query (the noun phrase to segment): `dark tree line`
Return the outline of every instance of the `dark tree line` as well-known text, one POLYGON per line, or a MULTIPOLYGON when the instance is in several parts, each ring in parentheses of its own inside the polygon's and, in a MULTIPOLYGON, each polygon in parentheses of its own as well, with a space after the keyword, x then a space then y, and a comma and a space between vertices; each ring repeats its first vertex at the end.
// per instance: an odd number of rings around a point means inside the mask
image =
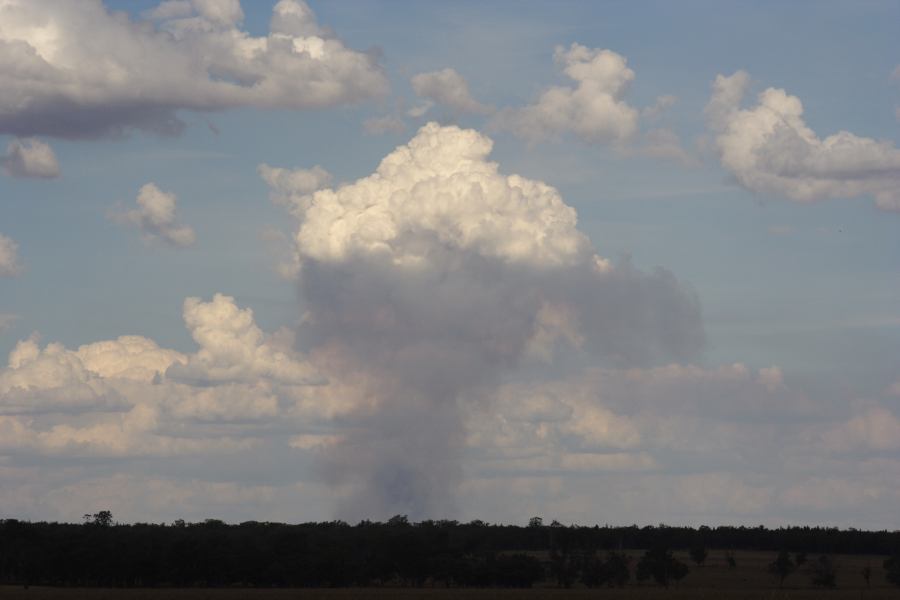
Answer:
MULTIPOLYGON (((707 548, 766 550, 825 555, 834 553, 900 555, 900 532, 876 532, 800 527, 777 529, 734 527, 568 527, 532 519, 528 526, 490 525, 482 522, 428 521, 413 524, 400 515, 384 523, 364 521, 352 526, 340 521, 291 525, 254 522, 230 525, 214 519, 196 523, 118 525, 107 510, 87 516, 84 524, 0 520, 0 584, 88 586, 280 586, 291 587, 390 586, 528 587, 548 579, 565 588, 579 583, 591 587, 624 585, 632 578, 667 586, 685 577, 688 567, 673 557, 672 550, 688 550, 699 567, 704 562, 707 548), (648 551, 633 565, 621 548, 644 548, 648 551)), ((889 580, 900 583, 900 558, 885 562, 889 580)), ((833 584, 831 564, 820 561, 816 564, 825 586, 833 584)), ((785 553, 789 560, 772 570, 780 578, 782 565, 789 573, 796 560, 785 553)))

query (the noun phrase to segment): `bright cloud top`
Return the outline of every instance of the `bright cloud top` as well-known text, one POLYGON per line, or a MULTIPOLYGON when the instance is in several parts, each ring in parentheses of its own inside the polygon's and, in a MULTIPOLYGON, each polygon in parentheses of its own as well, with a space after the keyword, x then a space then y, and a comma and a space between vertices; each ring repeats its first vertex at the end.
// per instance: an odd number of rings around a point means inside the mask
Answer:
POLYGON ((0 0, 0 133, 29 136, 39 134, 71 138, 103 136, 136 129, 175 134, 184 126, 175 113, 180 109, 204 111, 240 107, 307 109, 351 103, 387 93, 387 81, 373 57, 350 49, 316 22, 314 14, 302 0, 280 0, 274 9, 268 36, 255 38, 239 28, 244 14, 235 0, 180 0, 163 2, 142 21, 134 22, 121 14, 108 12, 100 0, 61 3, 50 0, 0 0))
POLYGON ((713 85, 713 93, 706 110, 711 129, 717 134, 716 142, 723 166, 731 172, 742 186, 752 191, 783 196, 802 202, 812 202, 822 199, 873 195, 878 207, 884 210, 900 211, 900 151, 890 142, 861 137, 843 130, 822 140, 803 121, 803 106, 800 99, 780 89, 768 88, 759 94, 756 105, 745 110, 740 106, 749 83, 749 74, 739 71, 730 76, 719 75, 713 85))
POLYGON ((136 200, 137 208, 118 214, 113 214, 112 218, 121 222, 133 225, 139 228, 145 238, 151 240, 156 239, 177 247, 185 247, 194 244, 196 238, 194 230, 190 227, 179 222, 176 209, 177 198, 174 194, 162 191, 154 183, 148 183, 141 187, 136 200))
POLYGON ((9 142, 5 157, 0 157, 0 161, 6 174, 13 177, 30 178, 54 178, 59 176, 60 170, 56 157, 51 147, 45 143, 33 138, 15 139, 9 142))
POLYGON ((506 129, 531 142, 557 138, 570 132, 587 142, 622 142, 632 137, 638 129, 639 111, 625 102, 624 97, 635 74, 627 65, 625 57, 610 50, 590 48, 574 43, 567 49, 558 45, 553 57, 566 75, 575 82, 575 86, 551 86, 542 93, 536 103, 520 108, 508 108, 500 112, 494 122, 495 126, 506 129))
MULTIPOLYGON (((347 260, 358 254, 385 256, 394 265, 414 268, 435 257, 432 251, 437 244, 459 250, 468 250, 506 262, 549 265, 569 264, 591 256, 589 240, 576 229, 576 212, 564 204, 557 191, 545 184, 520 177, 500 175, 496 164, 485 160, 492 148, 491 140, 473 130, 445 127, 432 123, 425 126, 407 145, 401 146, 382 160, 375 174, 339 188, 319 191, 297 203, 303 219, 297 235, 297 246, 305 257, 326 262, 347 260)), ((287 189, 296 196, 297 187, 287 189)))
POLYGON ((21 272, 21 267, 19 263, 18 252, 18 246, 16 242, 7 236, 0 234, 0 277, 11 277, 17 275, 21 272))

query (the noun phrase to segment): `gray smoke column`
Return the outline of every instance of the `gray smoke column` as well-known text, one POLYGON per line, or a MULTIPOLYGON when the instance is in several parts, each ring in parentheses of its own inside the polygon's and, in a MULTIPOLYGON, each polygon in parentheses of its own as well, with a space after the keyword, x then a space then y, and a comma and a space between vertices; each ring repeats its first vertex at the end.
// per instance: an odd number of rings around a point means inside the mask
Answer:
POLYGON ((597 256, 588 238, 577 229, 575 212, 551 186, 515 175, 501 175, 496 164, 487 160, 493 142, 479 132, 429 123, 410 141, 385 157, 374 174, 347 185, 312 192, 302 186, 292 187, 292 178, 267 167, 261 169, 281 202, 291 207, 300 224, 295 239, 301 294, 307 310, 305 335, 318 365, 333 379, 340 379, 356 392, 358 409, 341 442, 322 453, 321 471, 330 482, 353 490, 339 508, 339 517, 354 518, 406 513, 414 517, 445 516, 453 512, 455 491, 461 475, 461 454, 464 438, 460 399, 490 390, 504 372, 516 366, 526 352, 551 352, 557 346, 575 346, 617 364, 643 364, 660 359, 693 355, 703 343, 699 306, 693 295, 665 270, 645 274, 626 263, 615 266, 597 256))

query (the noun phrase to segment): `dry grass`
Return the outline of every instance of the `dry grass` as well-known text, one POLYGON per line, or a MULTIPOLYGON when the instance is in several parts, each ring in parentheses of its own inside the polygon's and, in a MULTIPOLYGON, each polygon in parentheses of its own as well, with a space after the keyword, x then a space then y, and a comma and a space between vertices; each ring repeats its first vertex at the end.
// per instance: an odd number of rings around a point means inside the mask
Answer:
MULTIPOLYGON (((225 600, 249 599, 254 600, 348 600, 354 599, 447 600, 458 598, 473 600, 500 600, 523 598, 537 600, 594 598, 632 600, 640 598, 678 600, 696 599, 727 600, 875 600, 900 598, 900 589, 885 581, 881 556, 832 556, 838 566, 837 589, 825 590, 811 587, 807 567, 802 567, 786 580, 784 589, 778 589, 776 580, 766 572, 766 565, 774 559, 774 552, 735 552, 737 568, 728 569, 723 551, 711 551, 705 567, 693 567, 688 576, 676 587, 665 589, 649 585, 631 585, 622 589, 570 589, 542 588, 529 590, 419 589, 400 588, 311 590, 286 589, 85 589, 0 587, 0 599, 7 600, 225 600), (867 564, 872 568, 871 587, 867 588, 861 571, 867 564)), ((679 554, 678 558, 691 564, 686 554, 679 554)), ((640 553, 633 551, 630 555, 637 557, 640 553)), ((810 562, 818 555, 809 555, 810 562)))

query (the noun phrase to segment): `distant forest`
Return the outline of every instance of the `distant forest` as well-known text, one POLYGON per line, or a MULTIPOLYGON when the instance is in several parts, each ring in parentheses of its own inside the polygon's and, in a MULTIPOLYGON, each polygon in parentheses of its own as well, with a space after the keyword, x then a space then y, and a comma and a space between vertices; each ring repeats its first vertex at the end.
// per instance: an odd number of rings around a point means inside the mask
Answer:
MULTIPOLYGON (((428 521, 412 523, 401 514, 385 522, 363 521, 353 526, 340 521, 291 525, 251 521, 232 526, 216 519, 192 524, 180 520, 170 524, 117 524, 109 510, 86 516, 83 524, 0 520, 0 584, 115 587, 194 586, 314 587, 379 586, 527 587, 548 580, 559 586, 583 585, 623 585, 633 578, 668 585, 705 560, 707 549, 725 550, 730 563, 733 550, 771 550, 779 556, 768 568, 775 575, 812 555, 819 556, 827 587, 828 554, 866 554, 900 557, 900 532, 800 527, 769 529, 763 527, 565 526, 533 518, 527 526, 493 525, 482 522, 428 521), (622 549, 644 549, 644 555, 633 565, 622 549), (688 551, 694 566, 675 558, 672 550, 688 551)), ((900 585, 900 558, 885 559, 888 580, 900 585)))

